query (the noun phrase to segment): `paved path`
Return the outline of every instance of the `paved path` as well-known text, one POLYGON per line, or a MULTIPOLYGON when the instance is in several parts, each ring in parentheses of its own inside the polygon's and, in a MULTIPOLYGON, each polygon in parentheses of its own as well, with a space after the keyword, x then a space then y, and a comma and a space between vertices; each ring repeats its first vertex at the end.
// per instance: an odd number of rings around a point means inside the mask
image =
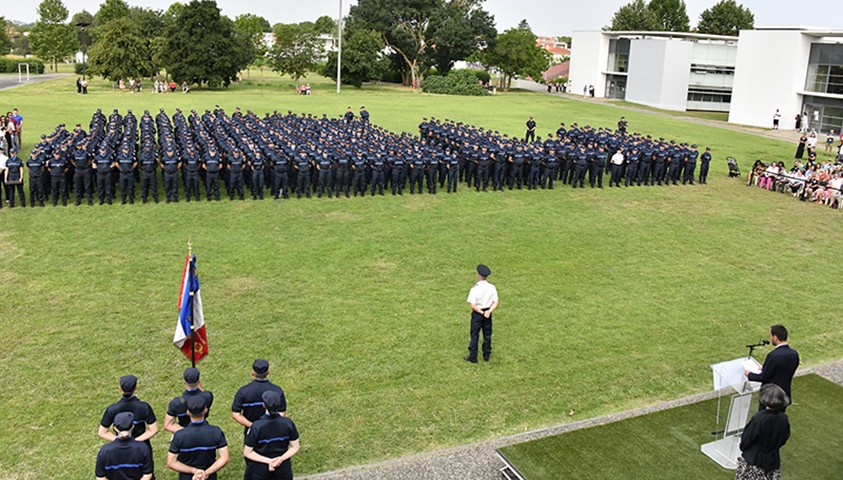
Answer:
MULTIPOLYGON (((443 450, 414 455, 402 458, 303 477, 306 480, 359 480, 380 479, 403 480, 442 480, 461 479, 484 480, 498 480, 502 477, 498 471, 502 464, 496 455, 496 449, 501 447, 584 428, 604 424, 671 408, 690 404, 716 397, 715 391, 705 393, 630 411, 564 424, 549 428, 443 450)), ((816 373, 843 386, 843 360, 816 367, 799 371, 799 375, 816 373)))
POLYGON ((623 109, 665 117, 676 118, 686 121, 734 131, 738 131, 763 137, 786 141, 796 145, 801 134, 794 130, 776 130, 733 124, 726 122, 685 115, 681 112, 672 113, 627 105, 620 104, 614 99, 584 97, 578 94, 547 92, 546 86, 529 80, 519 79, 514 82, 515 87, 524 90, 555 96, 560 96, 568 99, 608 105, 623 109))
POLYGON ((60 73, 56 74, 30 75, 30 82, 18 82, 19 78, 17 74, 4 74, 0 75, 0 90, 4 90, 39 82, 70 76, 72 75, 68 73, 60 73))

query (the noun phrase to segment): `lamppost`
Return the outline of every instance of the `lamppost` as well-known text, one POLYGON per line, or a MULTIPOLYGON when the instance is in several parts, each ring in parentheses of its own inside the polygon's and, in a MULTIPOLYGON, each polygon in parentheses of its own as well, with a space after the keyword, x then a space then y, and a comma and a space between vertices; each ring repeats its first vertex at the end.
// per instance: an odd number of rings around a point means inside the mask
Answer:
POLYGON ((341 73, 342 51, 342 26, 343 22, 342 7, 342 0, 339 0, 339 12, 337 24, 338 28, 338 44, 337 67, 337 94, 341 94, 341 73))
POLYGON ((83 80, 86 80, 87 58, 87 54, 88 38, 86 30, 91 24, 90 22, 81 21, 75 24, 81 30, 81 34, 78 37, 80 45, 82 49, 83 59, 82 57, 83 67, 83 80))

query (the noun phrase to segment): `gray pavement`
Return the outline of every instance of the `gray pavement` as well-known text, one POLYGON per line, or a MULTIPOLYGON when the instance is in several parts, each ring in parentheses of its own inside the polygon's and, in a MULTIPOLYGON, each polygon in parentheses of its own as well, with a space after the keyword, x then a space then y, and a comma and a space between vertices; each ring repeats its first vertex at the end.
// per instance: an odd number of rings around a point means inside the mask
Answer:
MULTIPOLYGON (((558 425, 553 427, 437 451, 423 453, 402 458, 303 477, 306 480, 360 480, 367 479, 414 480, 448 480, 453 479, 498 480, 502 477, 498 471, 502 464, 495 454, 498 448, 575 430, 603 424, 689 404, 716 397, 716 392, 708 392, 651 406, 595 418, 558 425)), ((799 371, 798 375, 816 373, 843 386, 843 360, 799 371)))
POLYGON ((17 74, 0 74, 0 90, 4 90, 19 87, 25 85, 71 76, 69 73, 58 73, 54 74, 30 75, 30 81, 19 82, 19 78, 17 74))

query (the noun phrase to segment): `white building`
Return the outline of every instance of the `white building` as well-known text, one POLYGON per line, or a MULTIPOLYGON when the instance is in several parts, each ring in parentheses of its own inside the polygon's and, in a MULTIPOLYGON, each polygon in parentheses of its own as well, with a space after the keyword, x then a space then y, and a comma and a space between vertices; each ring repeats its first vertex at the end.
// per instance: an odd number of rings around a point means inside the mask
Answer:
POLYGON ((596 97, 614 98, 662 109, 682 111, 691 110, 729 111, 737 56, 737 37, 668 32, 623 32, 594 31, 590 32, 574 32, 570 72, 573 93, 587 93, 592 85, 596 97))
POLYGON ((843 32, 803 27, 777 28, 761 28, 740 32, 736 74, 729 122, 771 128, 773 116, 778 108, 782 118, 780 127, 784 129, 794 129, 796 115, 805 115, 808 121, 808 128, 823 132, 843 130, 843 32))

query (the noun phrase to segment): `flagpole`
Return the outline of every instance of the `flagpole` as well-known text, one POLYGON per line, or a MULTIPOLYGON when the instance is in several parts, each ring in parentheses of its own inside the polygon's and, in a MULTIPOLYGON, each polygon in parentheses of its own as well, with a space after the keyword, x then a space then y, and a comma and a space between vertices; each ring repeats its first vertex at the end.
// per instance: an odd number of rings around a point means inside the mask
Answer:
POLYGON ((191 338, 191 356, 192 366, 194 369, 196 364, 195 339, 195 329, 193 312, 194 308, 194 301, 193 297, 194 295, 192 282, 195 272, 193 271, 192 260, 192 239, 189 238, 188 243, 188 257, 189 267, 188 280, 191 282, 189 286, 190 306, 190 314, 191 338))

